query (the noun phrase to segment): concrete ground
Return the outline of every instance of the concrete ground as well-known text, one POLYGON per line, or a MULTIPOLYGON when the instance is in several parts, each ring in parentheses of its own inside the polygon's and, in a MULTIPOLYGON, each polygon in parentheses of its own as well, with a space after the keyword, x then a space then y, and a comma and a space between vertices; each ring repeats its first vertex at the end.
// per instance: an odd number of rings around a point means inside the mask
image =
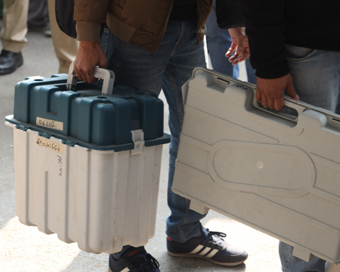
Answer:
MULTIPOLYGON (((24 60, 24 65, 12 74, 0 77, 0 115, 2 122, 0 122, 0 137, 1 141, 0 148, 0 272, 26 272, 45 271, 51 272, 64 271, 107 271, 108 254, 104 253, 100 254, 91 254, 79 250, 76 243, 67 244, 59 240, 55 234, 49 235, 39 232, 36 227, 30 227, 20 224, 15 214, 14 199, 15 195, 14 188, 13 130, 4 125, 5 116, 13 113, 13 107, 14 87, 17 82, 22 80, 27 76, 38 76, 49 77, 58 71, 58 62, 53 49, 52 40, 44 36, 44 32, 29 32, 27 36, 28 42, 23 50, 24 60)), ((249 257, 245 264, 238 267, 230 268, 215 265, 203 260, 170 257, 166 252, 165 239, 165 220, 169 213, 166 201, 167 173, 168 169, 168 145, 165 144, 163 152, 156 234, 147 245, 147 249, 160 263, 162 272, 178 271, 199 272, 207 271, 212 272, 219 271, 274 272, 280 271, 280 263, 277 250, 278 241, 273 238, 217 213, 210 211, 207 217, 203 220, 203 224, 211 230, 221 231, 227 233, 227 240, 247 249, 249 257)), ((241 72, 244 79, 244 68, 241 72)))

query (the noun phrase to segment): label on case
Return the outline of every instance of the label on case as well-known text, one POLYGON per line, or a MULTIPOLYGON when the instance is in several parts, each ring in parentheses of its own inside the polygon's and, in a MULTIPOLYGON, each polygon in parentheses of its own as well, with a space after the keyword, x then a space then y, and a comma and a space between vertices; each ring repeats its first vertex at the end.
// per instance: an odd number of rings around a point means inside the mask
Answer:
POLYGON ((63 153, 64 153, 64 146, 62 144, 56 143, 52 141, 51 141, 39 136, 37 136, 36 143, 40 146, 42 146, 52 150, 56 152, 63 153))
POLYGON ((36 125, 40 126, 57 130, 63 131, 63 122, 61 122, 53 120, 46 119, 38 117, 36 119, 36 125))

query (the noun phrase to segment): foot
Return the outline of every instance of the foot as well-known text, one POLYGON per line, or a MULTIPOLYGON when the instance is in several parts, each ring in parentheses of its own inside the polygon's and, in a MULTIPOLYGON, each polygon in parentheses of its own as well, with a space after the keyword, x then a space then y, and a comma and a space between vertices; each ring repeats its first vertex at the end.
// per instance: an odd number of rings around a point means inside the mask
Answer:
POLYGON ((45 36, 47 37, 51 37, 52 36, 51 31, 50 24, 48 24, 45 31, 45 36))
POLYGON ((23 64, 23 58, 21 52, 17 53, 11 52, 6 50, 2 50, 0 56, 0 75, 2 75, 9 74, 13 72, 19 67, 23 64))
POLYGON ((144 247, 135 248, 131 247, 131 249, 127 250, 122 257, 118 260, 114 258, 113 254, 110 254, 109 259, 109 272, 160 272, 159 268, 159 264, 157 260, 145 251, 144 247))
POLYGON ((227 242, 222 239, 227 235, 220 232, 211 232, 206 228, 207 234, 203 233, 201 237, 193 238, 185 243, 181 244, 174 241, 171 238, 167 237, 167 245, 168 253, 173 256, 182 257, 191 257, 204 259, 219 265, 228 266, 236 266, 241 264, 247 259, 248 255, 244 249, 231 245, 227 242))

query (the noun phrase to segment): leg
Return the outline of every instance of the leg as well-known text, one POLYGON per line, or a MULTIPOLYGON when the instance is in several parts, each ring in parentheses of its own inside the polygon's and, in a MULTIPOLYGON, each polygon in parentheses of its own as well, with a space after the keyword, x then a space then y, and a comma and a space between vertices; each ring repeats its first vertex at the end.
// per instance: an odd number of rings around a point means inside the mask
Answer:
POLYGON ((172 192, 171 188, 172 186, 179 142, 179 137, 184 113, 183 109, 182 92, 181 87, 191 76, 194 68, 199 67, 205 67, 205 63, 204 52, 202 43, 196 46, 194 28, 194 22, 170 22, 167 29, 182 29, 176 46, 173 51, 170 61, 167 65, 163 83, 163 90, 167 100, 170 114, 169 119, 169 125, 172 137, 170 145, 169 173, 168 182, 168 205, 171 211, 171 215, 167 218, 167 235, 176 242, 183 243, 194 237, 198 237, 202 235, 200 221, 204 216, 196 212, 189 209, 190 201, 172 192))
POLYGON ((75 59, 78 47, 78 41, 68 36, 61 31, 56 21, 55 10, 55 0, 48 0, 48 4, 49 18, 52 36, 53 43, 56 55, 59 61, 59 73, 68 73, 68 69, 71 63, 75 59))
POLYGON ((48 18, 48 7, 47 0, 29 0, 29 6, 27 23, 27 27, 30 28, 44 28, 47 26, 48 18))
POLYGON ((4 8, 3 27, 0 35, 2 43, 3 50, 5 50, 16 53, 20 52, 25 45, 27 41, 25 36, 27 32, 27 24, 28 6, 29 2, 26 0, 4 0, 4 8))
POLYGON ((1 31, 0 36, 2 43, 2 50, 0 54, 0 75, 8 74, 13 72, 19 67, 23 64, 23 59, 21 51, 25 45, 27 41, 25 37, 27 32, 27 22, 28 6, 29 2, 26 0, 4 0, 4 8, 3 27, 1 31))
POLYGON ((282 271, 285 272, 324 272, 325 270, 325 261, 319 258, 315 257, 310 261, 312 262, 306 262, 292 255, 293 249, 293 247, 281 241, 280 240, 279 247, 279 253, 282 266, 282 271))
POLYGON ((171 130, 172 140, 170 146, 169 175, 168 186, 168 205, 171 211, 171 215, 167 219, 167 246, 168 252, 171 256, 201 258, 220 265, 227 266, 235 266, 244 262, 247 258, 247 253, 242 249, 227 243, 223 240, 226 234, 218 232, 211 232, 203 227, 199 221, 206 216, 189 209, 190 201, 172 192, 171 187, 172 187, 179 142, 179 137, 184 114, 181 87, 192 76, 192 70, 196 67, 205 67, 205 62, 203 44, 196 46, 194 32, 195 26, 194 22, 173 22, 167 27, 171 29, 175 24, 182 24, 182 29, 181 34, 168 64, 163 82, 163 90, 168 102, 170 111, 169 125, 171 130))
POLYGON ((162 87, 168 102, 170 114, 169 121, 172 137, 170 148, 170 156, 168 201, 172 214, 168 220, 168 234, 179 242, 184 242, 192 237, 201 235, 201 227, 199 221, 203 216, 188 209, 190 201, 172 193, 171 188, 174 171, 174 166, 177 153, 181 123, 183 119, 183 106, 181 88, 184 83, 191 77, 193 69, 199 66, 205 66, 203 43, 196 47, 195 26, 194 22, 186 23, 170 21, 167 28, 165 35, 158 51, 154 54, 148 52, 143 49, 128 44, 111 35, 107 36, 105 32, 102 41, 104 52, 109 48, 107 54, 109 61, 108 68, 113 70, 116 75, 116 84, 122 84, 129 85, 141 91, 149 91, 159 94, 162 87))
MULTIPOLYGON (((163 77, 166 67, 168 61, 172 52, 173 47, 176 41, 168 41, 165 37, 160 48, 155 55, 141 48, 128 44, 114 36, 106 27, 102 36, 102 47, 108 59, 108 68, 114 71, 116 76, 115 81, 116 85, 128 85, 135 88, 138 91, 150 91, 159 94, 161 90, 163 77)), ((145 260, 143 256, 147 256, 144 247, 134 248, 130 246, 124 246, 121 252, 110 255, 109 262, 110 269, 113 271, 120 271, 126 268, 131 270, 136 268, 145 260), (132 253, 135 259, 129 258, 132 253), (125 263, 130 264, 124 268, 125 263), (137 254, 133 252, 139 252, 137 254)), ((151 271, 159 271, 157 270, 150 270, 151 271)))
MULTIPOLYGON (((300 97, 301 101, 339 113, 340 89, 340 52, 336 52, 317 50, 292 46, 286 46, 288 59, 292 76, 294 81, 295 88, 300 97)), ((283 272, 304 272, 308 271, 325 272, 325 261, 315 256, 309 263, 297 258, 292 255, 292 246, 281 242, 279 248, 280 256, 283 272)))
POLYGON ((300 100, 309 104, 329 110, 334 112, 339 109, 340 79, 339 72, 340 74, 340 53, 338 52, 318 50, 286 45, 290 70, 294 81, 294 85, 297 92, 300 97, 300 100))
POLYGON ((231 38, 228 31, 226 29, 222 29, 218 27, 216 15, 216 0, 213 0, 213 7, 211 12, 206 23, 207 27, 206 39, 207 47, 210 57, 212 65, 214 70, 235 78, 238 78, 239 74, 239 69, 238 65, 234 66, 229 62, 225 55, 231 44, 231 38))
MULTIPOLYGON (((199 221, 204 216, 189 209, 189 200, 174 194, 171 190, 173 176, 179 141, 179 137, 183 116, 182 85, 191 77, 194 67, 205 66, 203 44, 196 46, 195 22, 174 22, 170 21, 159 49, 154 55, 142 49, 125 43, 112 35, 107 36, 107 31, 105 31, 102 40, 102 45, 107 54, 109 61, 108 68, 114 70, 116 74, 116 83, 128 85, 142 91, 151 91, 158 94, 162 87, 170 108, 169 120, 172 137, 170 148, 170 157, 168 191, 168 204, 172 214, 167 220, 167 234, 171 240, 185 250, 189 247, 208 248, 202 253, 198 251, 189 257, 203 257, 223 265, 236 265, 242 263, 247 257, 246 252, 226 244, 220 237, 225 237, 220 233, 211 233, 202 227, 199 221), (201 246, 202 242, 206 246, 201 246)), ((110 260, 110 266, 113 271, 116 264, 120 264, 127 255, 137 250, 140 254, 144 254, 142 249, 133 249, 129 247, 124 247, 123 251, 114 255, 110 260)))

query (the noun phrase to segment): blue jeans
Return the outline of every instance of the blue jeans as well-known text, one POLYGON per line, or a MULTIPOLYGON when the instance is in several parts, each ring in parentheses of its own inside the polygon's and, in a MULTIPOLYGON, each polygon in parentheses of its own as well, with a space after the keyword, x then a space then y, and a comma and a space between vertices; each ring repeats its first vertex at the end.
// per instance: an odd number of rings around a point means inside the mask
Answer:
MULTIPOLYGON (((212 10, 210 14, 206 23, 207 29, 206 38, 206 42, 208 51, 213 69, 219 72, 232 77, 237 78, 239 77, 239 66, 237 65, 233 66, 228 60, 225 56, 225 54, 228 50, 231 44, 231 38, 228 30, 224 29, 218 27, 216 15, 216 0, 214 0, 212 10)), ((256 80, 255 71, 252 67, 248 58, 245 63, 247 73, 248 81, 256 84, 256 80)))
POLYGON ((169 21, 166 31, 159 48, 156 53, 151 53, 143 49, 127 43, 118 38, 105 28, 102 38, 102 46, 108 58, 108 68, 114 71, 116 76, 115 83, 118 85, 128 85, 133 87, 139 91, 148 91, 156 93, 158 95, 162 89, 166 98, 169 108, 169 125, 171 133, 171 141, 169 151, 170 155, 169 164, 168 189, 168 205, 171 211, 171 215, 167 219, 167 225, 166 232, 168 236, 176 242, 183 243, 194 237, 202 236, 200 220, 205 216, 189 209, 190 201, 172 192, 171 188, 173 181, 176 160, 179 142, 179 138, 183 116, 182 85, 190 78, 195 67, 206 67, 203 45, 203 42, 196 46, 195 21, 169 21))
MULTIPOLYGON (((340 52, 325 51, 286 45, 287 53, 287 58, 289 62, 290 72, 293 78, 296 91, 302 101, 340 114, 340 52)), ((293 247, 280 241, 279 252, 282 265, 282 271, 287 272, 325 272, 325 261, 315 256, 311 262, 306 262, 292 255, 293 247)))

